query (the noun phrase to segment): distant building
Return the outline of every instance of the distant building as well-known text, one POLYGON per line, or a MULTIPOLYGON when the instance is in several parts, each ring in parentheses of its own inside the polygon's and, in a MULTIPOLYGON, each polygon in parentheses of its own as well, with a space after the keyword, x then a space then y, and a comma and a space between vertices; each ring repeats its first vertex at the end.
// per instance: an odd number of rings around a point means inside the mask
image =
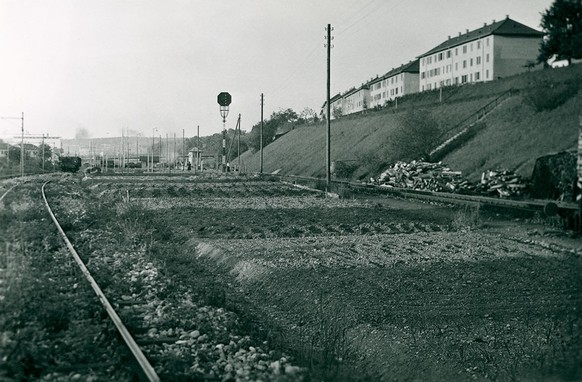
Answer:
POLYGON ((419 92, 419 60, 414 60, 390 71, 382 76, 372 80, 368 83, 370 90, 370 103, 369 107, 383 106, 386 101, 390 101, 398 97, 408 94, 419 92))
MULTIPOLYGON (((342 104, 343 100, 342 95, 343 94, 339 93, 334 96, 330 98, 330 106, 331 120, 332 120, 338 117, 334 115, 334 109, 339 110, 341 114, 342 112, 342 104)), ((322 119, 327 118, 327 101, 325 101, 321 109, 320 115, 322 119)))
POLYGON ((358 88, 353 89, 344 94, 342 98, 342 115, 345 115, 359 112, 369 108, 370 106, 370 90, 368 85, 364 84, 358 88))
POLYGON ((527 71, 535 64, 539 51, 539 46, 544 34, 507 17, 501 21, 493 23, 472 31, 467 30, 466 33, 448 39, 434 48, 419 56, 420 64, 420 71, 419 90, 424 91, 452 85, 489 81, 527 71))

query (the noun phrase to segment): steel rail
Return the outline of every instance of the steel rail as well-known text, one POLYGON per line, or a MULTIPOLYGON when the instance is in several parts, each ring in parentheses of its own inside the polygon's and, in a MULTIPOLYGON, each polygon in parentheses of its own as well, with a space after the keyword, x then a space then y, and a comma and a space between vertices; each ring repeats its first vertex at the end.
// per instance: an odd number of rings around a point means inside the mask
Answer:
POLYGON ((133 338, 123 323, 121 319, 96 282, 90 273, 63 230, 50 207, 45 194, 45 186, 51 181, 46 181, 42 187, 42 195, 47 209, 62 238, 76 262, 101 302, 129 349, 149 382, 159 382, 160 378, 155 371, 133 338))
MULTIPOLYGON (((557 201, 535 200, 511 200, 484 196, 456 194, 450 193, 394 187, 389 187, 373 184, 334 180, 332 183, 348 185, 357 188, 373 189, 392 194, 413 197, 420 199, 433 200, 452 203, 467 202, 479 203, 487 205, 532 210, 544 210, 548 205, 553 203, 559 211, 571 213, 579 210, 579 207, 574 203, 570 203, 557 201)), ((290 175, 274 174, 264 174, 264 176, 274 176, 281 179, 285 178, 308 181, 316 181, 323 182, 323 178, 290 175)))
POLYGON ((14 185, 4 192, 4 195, 3 193, 1 197, 0 195, 0 201, 2 201, 7 194, 19 184, 16 184, 14 185))

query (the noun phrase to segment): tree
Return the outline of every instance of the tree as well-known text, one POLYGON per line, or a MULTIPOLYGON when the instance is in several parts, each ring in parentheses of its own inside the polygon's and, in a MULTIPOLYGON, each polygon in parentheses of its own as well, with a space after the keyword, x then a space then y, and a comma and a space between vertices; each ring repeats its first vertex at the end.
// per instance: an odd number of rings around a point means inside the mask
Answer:
POLYGON ((43 159, 43 153, 44 155, 44 159, 45 161, 49 161, 52 157, 52 150, 50 146, 46 144, 44 144, 44 153, 43 150, 43 143, 38 146, 37 152, 37 156, 41 162, 43 159))
POLYGON ((317 122, 318 119, 317 114, 312 108, 306 107, 305 107, 301 113, 300 113, 298 121, 300 123, 306 123, 317 122))
MULTIPOLYGON (((284 110, 282 109, 277 112, 273 112, 270 117, 270 118, 263 121, 263 147, 264 147, 273 141, 278 128, 288 123, 296 123, 299 121, 299 117, 296 112, 289 108, 284 110)), ((260 133, 261 123, 259 122, 253 126, 249 134, 247 143, 249 147, 256 151, 260 149, 260 133)))
POLYGON ((407 161, 411 160, 426 159, 429 157, 430 151, 436 147, 441 132, 437 122, 431 115, 421 111, 409 110, 403 117, 400 124, 396 127, 392 135, 392 147, 394 151, 394 159, 407 161))
POLYGON ((570 65, 572 60, 582 58, 582 0, 555 0, 553 4, 542 15, 541 26, 546 34, 540 46, 540 53, 538 57, 538 62, 545 62, 549 59, 555 56, 558 60, 567 60, 570 65))

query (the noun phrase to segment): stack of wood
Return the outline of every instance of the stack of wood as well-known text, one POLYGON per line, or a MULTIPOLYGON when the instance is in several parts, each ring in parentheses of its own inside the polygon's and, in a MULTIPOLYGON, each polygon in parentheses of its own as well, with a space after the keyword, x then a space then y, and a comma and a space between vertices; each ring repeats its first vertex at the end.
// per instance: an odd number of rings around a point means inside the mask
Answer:
POLYGON ((527 183, 520 176, 509 170, 500 169, 498 170, 489 170, 483 173, 482 172, 481 182, 475 190, 477 193, 488 196, 496 196, 504 198, 509 197, 516 197, 523 196, 528 188, 527 183))
POLYGON ((475 184, 463 178, 461 171, 453 171, 440 162, 433 163, 418 161, 413 161, 409 163, 398 162, 391 166, 380 175, 377 181, 372 181, 386 187, 408 188, 418 190, 467 194, 495 197, 522 197, 528 188, 527 183, 520 176, 509 170, 489 170, 483 173, 479 184, 475 184))
POLYGON ((440 162, 434 163, 419 161, 413 161, 409 163, 398 162, 383 172, 378 179, 378 183, 385 186, 390 187, 409 188, 417 190, 422 190, 442 192, 459 192, 462 190, 471 190, 475 188, 470 182, 462 178, 462 171, 453 171, 440 162))

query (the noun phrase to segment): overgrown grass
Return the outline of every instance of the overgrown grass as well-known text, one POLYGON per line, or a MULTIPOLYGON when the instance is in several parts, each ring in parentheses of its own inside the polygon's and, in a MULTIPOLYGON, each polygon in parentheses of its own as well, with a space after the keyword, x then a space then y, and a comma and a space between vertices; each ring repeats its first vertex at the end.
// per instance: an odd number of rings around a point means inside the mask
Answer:
POLYGON ((482 225, 481 208, 480 204, 472 205, 468 204, 464 206, 459 208, 455 214, 451 225, 453 229, 458 230, 470 230, 478 228, 482 225))
MULTIPOLYGON (((351 179, 366 179, 383 170, 386 165, 399 159, 395 157, 391 145, 392 130, 399 124, 399 116, 404 111, 414 108, 424 113, 429 113, 436 119, 443 130, 448 130, 496 97, 511 89, 520 91, 486 117, 486 128, 467 141, 461 148, 441 159, 453 169, 462 171, 472 180, 477 180, 484 170, 500 167, 515 169, 521 175, 530 176, 536 157, 574 147, 577 136, 578 113, 582 106, 580 93, 552 110, 537 112, 523 100, 523 95, 540 83, 560 83, 573 82, 582 76, 582 65, 575 65, 569 68, 535 71, 494 81, 445 89, 443 104, 438 103, 438 92, 428 92, 409 97, 400 108, 371 111, 361 115, 345 117, 331 122, 331 161, 352 161, 358 167, 350 173, 351 179)), ((270 172, 280 169, 282 174, 325 177, 326 127, 325 122, 297 128, 264 148, 264 172, 270 172)), ((245 152, 242 157, 245 167, 251 172, 259 170, 259 153, 245 152)), ((449 137, 457 132, 450 130, 449 137)))

